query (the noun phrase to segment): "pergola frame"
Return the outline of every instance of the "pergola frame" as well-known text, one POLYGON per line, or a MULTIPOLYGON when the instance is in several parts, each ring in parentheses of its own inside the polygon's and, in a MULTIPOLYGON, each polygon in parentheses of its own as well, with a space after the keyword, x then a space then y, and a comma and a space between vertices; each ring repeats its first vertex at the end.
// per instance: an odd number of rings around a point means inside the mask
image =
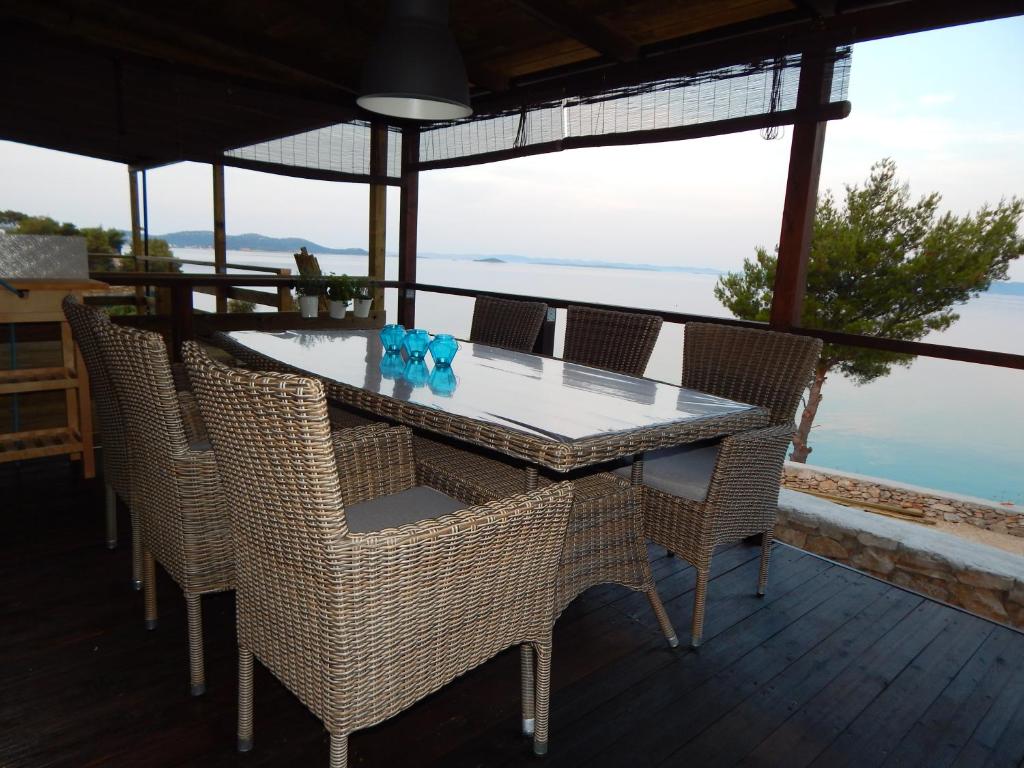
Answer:
MULTIPOLYGON (((561 94, 587 93, 789 54, 801 54, 796 108, 675 127, 565 138, 556 142, 440 160, 421 160, 418 149, 421 128, 417 124, 372 122, 367 174, 254 160, 227 154, 230 144, 214 151, 181 141, 168 157, 133 160, 130 171, 134 252, 145 252, 144 226, 139 220, 137 172, 180 159, 211 163, 213 169, 215 271, 219 274, 217 310, 225 309, 227 280, 223 169, 225 165, 306 178, 368 183, 368 275, 377 282, 378 307, 383 294, 387 185, 400 187, 398 320, 409 326, 415 323, 419 171, 498 160, 577 147, 618 145, 696 138, 781 125, 793 125, 770 327, 862 346, 1020 368, 1024 368, 1024 356, 846 335, 800 327, 810 241, 827 121, 848 115, 848 102, 829 102, 831 63, 827 53, 853 43, 1024 13, 1021 0, 981 0, 968 4, 952 0, 895 0, 883 4, 848 0, 794 3, 796 11, 769 15, 642 47, 566 4, 516 1, 512 4, 596 51, 599 57, 511 79, 470 61, 473 108, 485 115, 547 101, 561 94), (388 136, 396 127, 403 137, 399 176, 387 174, 388 136)), ((267 79, 293 78, 302 85, 290 96, 297 111, 290 130, 314 130, 342 119, 368 119, 352 106, 352 89, 344 83, 318 81, 303 61, 293 57, 282 63, 271 57, 255 55, 244 46, 228 46, 232 67, 248 62, 267 79), (333 113, 322 97, 344 95, 333 113)), ((64 137, 9 116, 0 118, 0 136, 111 158, 122 149, 133 152, 134 143, 104 142, 92 135, 64 137)), ((49 24, 48 15, 33 4, 4 0, 20 22, 49 24)), ((243 76, 237 80, 240 88, 268 87, 243 76)), ((248 90, 240 98, 241 108, 252 109, 248 90)), ((161 138, 153 145, 160 152, 171 148, 161 138)), ((191 58, 188 67, 202 66, 204 59, 191 58)), ((249 279, 231 278, 239 284, 256 284, 249 279)), ((130 11, 145 21, 146 11, 130 11)), ((223 48, 206 39, 203 46, 223 48)), ((185 29, 174 33, 185 40, 185 29)))

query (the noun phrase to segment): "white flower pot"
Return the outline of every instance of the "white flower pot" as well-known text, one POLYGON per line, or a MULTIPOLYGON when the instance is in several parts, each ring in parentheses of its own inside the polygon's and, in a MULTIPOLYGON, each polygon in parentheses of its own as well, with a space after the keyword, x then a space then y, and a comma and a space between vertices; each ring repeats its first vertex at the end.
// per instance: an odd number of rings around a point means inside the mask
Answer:
POLYGON ((368 318, 372 304, 372 299, 360 299, 356 298, 354 302, 354 315, 358 318, 368 318))
POLYGON ((329 314, 332 319, 343 319, 346 317, 348 301, 331 300, 329 303, 329 314))
POLYGON ((300 315, 304 318, 316 318, 318 314, 319 296, 299 296, 300 315))

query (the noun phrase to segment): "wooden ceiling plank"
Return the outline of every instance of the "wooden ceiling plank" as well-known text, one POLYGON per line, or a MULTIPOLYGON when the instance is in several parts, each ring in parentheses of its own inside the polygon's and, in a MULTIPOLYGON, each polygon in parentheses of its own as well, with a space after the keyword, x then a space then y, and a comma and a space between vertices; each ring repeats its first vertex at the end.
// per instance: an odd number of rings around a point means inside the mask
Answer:
POLYGON ((594 17, 578 10, 560 0, 511 0, 514 4, 530 14, 578 41, 600 54, 618 61, 634 61, 639 55, 639 48, 632 40, 601 23, 594 17))

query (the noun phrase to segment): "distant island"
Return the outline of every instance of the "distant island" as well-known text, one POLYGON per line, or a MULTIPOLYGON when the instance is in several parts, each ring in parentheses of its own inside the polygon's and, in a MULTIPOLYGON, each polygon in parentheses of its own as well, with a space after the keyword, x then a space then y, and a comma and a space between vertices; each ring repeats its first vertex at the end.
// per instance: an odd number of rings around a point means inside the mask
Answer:
POLYGON ((475 262, 484 263, 506 263, 504 260, 496 257, 486 257, 482 258, 478 258, 474 259, 475 262))
MULTIPOLYGON (((245 233, 226 236, 226 247, 231 250, 246 250, 295 253, 304 247, 313 254, 350 255, 367 255, 367 250, 360 248, 330 248, 306 239, 297 237, 271 237, 255 233, 245 233)), ((167 242, 170 247, 193 248, 213 248, 213 232, 209 230, 196 230, 194 231, 179 231, 154 236, 167 242)))

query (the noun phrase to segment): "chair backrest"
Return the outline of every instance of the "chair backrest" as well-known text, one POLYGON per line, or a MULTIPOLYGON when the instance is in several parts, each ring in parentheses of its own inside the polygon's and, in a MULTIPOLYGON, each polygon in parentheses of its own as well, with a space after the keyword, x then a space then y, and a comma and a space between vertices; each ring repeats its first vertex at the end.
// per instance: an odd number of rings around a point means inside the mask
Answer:
POLYGON ((97 328, 109 326, 111 321, 104 312, 87 306, 70 295, 63 299, 63 312, 68 321, 75 341, 80 349, 88 374, 92 398, 96 405, 102 441, 102 457, 105 479, 126 503, 130 502, 131 484, 131 471, 121 408, 115 393, 108 369, 104 363, 97 338, 97 328))
MULTIPOLYGON (((305 277, 322 277, 322 272, 317 258, 314 254, 310 254, 305 247, 301 247, 299 252, 293 254, 300 276, 305 277)), ((327 297, 321 296, 318 303, 320 311, 327 311, 329 308, 327 297)))
POLYGON ((547 312, 547 305, 541 302, 517 301, 485 296, 478 296, 475 302, 469 341, 517 351, 532 352, 547 312))
POLYGON ((822 343, 819 339, 783 333, 715 324, 690 322, 685 324, 682 379, 682 386, 770 409, 772 424, 787 424, 793 422, 800 399, 811 378, 815 365, 821 355, 822 343))
POLYGON ((569 305, 568 312, 563 359, 595 367, 639 377, 643 376, 663 323, 659 316, 580 307, 569 305))
POLYGON ((318 650, 329 633, 328 613, 336 608, 325 599, 330 581, 338 574, 347 529, 323 386, 315 379, 277 373, 260 373, 229 367, 210 358, 193 342, 185 342, 182 350, 215 454, 228 510, 235 550, 238 644, 252 651, 318 714, 322 714, 325 692, 318 650))
POLYGON ((173 457, 186 453, 189 447, 174 380, 164 339, 159 335, 109 323, 96 329, 99 347, 123 416, 127 447, 131 458, 132 504, 140 519, 144 544, 179 582, 189 572, 184 543, 183 501, 178 483, 179 469, 173 457))

